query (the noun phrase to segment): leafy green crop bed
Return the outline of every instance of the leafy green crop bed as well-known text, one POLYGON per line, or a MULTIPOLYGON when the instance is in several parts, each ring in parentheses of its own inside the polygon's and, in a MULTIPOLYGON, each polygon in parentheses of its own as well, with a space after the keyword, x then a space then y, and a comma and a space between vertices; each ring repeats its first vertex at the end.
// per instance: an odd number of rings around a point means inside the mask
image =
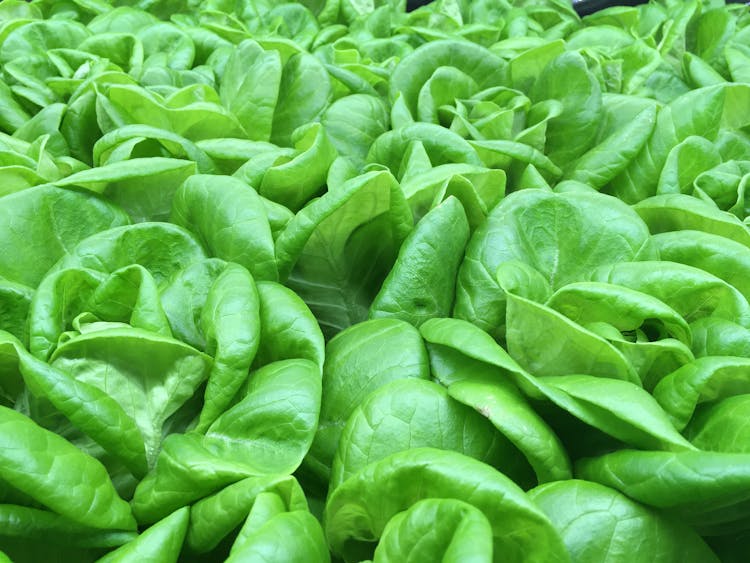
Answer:
POLYGON ((648 6, 611 8, 580 20, 567 0, 441 0, 407 14, 404 0, 205 0, 3 0, 0 11, 0 562, 355 562, 746 562, 750 546, 750 9, 716 0, 653 0, 648 6))

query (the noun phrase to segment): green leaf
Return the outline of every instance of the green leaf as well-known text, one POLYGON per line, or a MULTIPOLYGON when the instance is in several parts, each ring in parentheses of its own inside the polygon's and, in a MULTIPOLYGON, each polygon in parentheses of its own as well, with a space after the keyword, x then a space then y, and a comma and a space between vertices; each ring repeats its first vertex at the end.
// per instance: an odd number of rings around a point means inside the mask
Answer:
POLYGON ((153 276, 160 288, 167 284, 174 274, 191 264, 205 258, 204 251, 188 231, 168 223, 139 223, 139 224, 113 228, 99 232, 83 240, 70 250, 55 266, 50 273, 72 268, 89 268, 98 272, 110 273, 120 268, 133 264, 139 264, 148 270, 153 276))
POLYGON ((87 269, 72 268, 59 270, 44 277, 34 294, 29 312, 29 351, 35 356, 46 361, 55 349, 62 333, 71 328, 74 318, 85 310, 94 292, 105 278, 105 274, 87 269))
POLYGON ((750 306, 742 294, 734 287, 715 276, 691 266, 665 261, 642 261, 602 266, 590 273, 589 277, 593 281, 619 285, 653 296, 668 305, 689 323, 704 317, 714 316, 735 322, 745 326, 750 326, 750 306))
POLYGON ((296 510, 291 512, 285 512, 272 518, 267 523, 244 538, 241 547, 235 548, 237 541, 233 546, 230 557, 226 559, 227 563, 240 563, 245 561, 260 560, 270 563, 284 563, 297 560, 303 560, 312 563, 330 563, 330 555, 320 523, 313 515, 304 510, 296 510), (294 541, 287 540, 294 537, 294 541))
POLYGON ((482 461, 498 469, 518 483, 531 483, 528 464, 511 443, 501 434, 497 434, 492 425, 478 412, 451 398, 443 387, 433 382, 410 378, 392 382, 369 394, 349 417, 343 429, 332 467, 329 489, 333 491, 350 477, 369 465, 397 452, 420 447, 430 447, 454 451, 482 461))
POLYGON ((676 427, 681 430, 687 425, 697 406, 702 403, 750 392, 750 360, 740 357, 728 357, 716 356, 700 358, 684 366, 662 379, 653 392, 654 396, 671 418, 676 427))
MULTIPOLYGON (((262 179, 256 184, 261 195, 294 211, 298 210, 320 191, 324 184, 329 167, 336 157, 336 150, 329 140, 322 125, 315 123, 297 127, 291 135, 290 142, 294 147, 295 154, 289 158, 281 157, 274 160, 270 167, 262 171, 262 179)), ((243 173, 247 174, 244 166, 236 173, 239 177, 243 173)))
POLYGON ((550 389, 547 393, 552 400, 585 422, 629 444, 646 449, 662 449, 672 451, 683 451, 695 448, 678 433, 671 419, 656 400, 640 387, 624 381, 580 375, 539 378, 539 381, 550 389), (561 391, 566 397, 555 397, 557 391, 561 391))
POLYGON ((184 160, 151 157, 133 159, 114 163, 80 172, 56 182, 57 186, 80 186, 103 195, 123 208, 135 222, 167 220, 172 206, 172 200, 177 189, 187 178, 196 172, 195 163, 184 160))
POLYGON ((329 338, 341 330, 366 318, 369 306, 396 258, 398 249, 411 226, 411 213, 396 180, 386 171, 367 173, 352 179, 335 191, 330 191, 304 208, 288 224, 276 242, 277 263, 281 280, 289 276, 287 285, 303 298, 318 320, 325 335, 329 338))
MULTIPOLYGON (((693 448, 676 432, 668 417, 653 397, 637 385, 621 380, 585 375, 553 376, 537 378, 523 370, 489 335, 470 323, 454 319, 435 319, 423 324, 421 330, 428 344, 432 368, 442 382, 452 385, 459 381, 477 379, 483 383, 488 380, 494 384, 496 380, 507 377, 528 397, 535 400, 547 400, 587 424, 621 440, 639 447, 677 450, 693 448), (620 397, 630 397, 626 401, 620 397)), ((541 434, 547 442, 549 435, 541 434)))
POLYGON ((2 462, 0 466, 0 479, 34 498, 56 512, 78 523, 96 528, 132 530, 136 527, 128 504, 118 496, 104 468, 97 460, 82 452, 63 438, 40 427, 23 415, 0 405, 0 434, 2 462), (59 460, 67 460, 64 464, 59 460))
POLYGON ((729 356, 750 357, 750 330, 730 321, 713 317, 707 317, 696 321, 691 324, 691 328, 693 339, 692 349, 696 357, 713 356, 729 356))
POLYGON ((285 64, 281 75, 278 100, 272 124, 271 142, 281 146, 290 146, 292 142, 292 134, 299 127, 317 119, 329 104, 331 95, 331 87, 329 75, 321 62, 315 57, 307 53, 300 53, 295 55, 285 64))
POLYGON ((531 99, 536 102, 551 99, 561 101, 564 109, 560 116, 551 119, 547 128, 547 153, 552 160, 560 164, 568 162, 582 155, 593 143, 597 133, 602 112, 601 92, 599 83, 587 69, 585 61, 581 55, 575 52, 567 52, 559 56, 546 66, 531 89, 531 99))
POLYGON ((557 533, 553 530, 550 522, 526 497, 522 490, 509 479, 486 464, 455 452, 424 448, 418 448, 394 454, 368 466, 345 482, 329 496, 326 506, 324 520, 326 534, 332 552, 347 561, 359 560, 375 546, 371 542, 380 538, 390 519, 422 499, 437 498, 461 500, 479 509, 490 523, 493 537, 493 552, 501 553, 507 561, 547 561, 551 559, 566 561, 568 556, 557 533), (360 559, 356 559, 356 548, 360 553, 360 559))
POLYGON ((177 563, 187 530, 189 519, 189 509, 181 508, 169 516, 145 530, 137 538, 114 551, 97 560, 97 563, 132 563, 157 559, 166 563, 177 563))
POLYGON ((713 168, 721 163, 721 156, 713 143, 699 136, 690 136, 676 146, 670 151, 661 173, 657 187, 656 194, 677 193, 692 193, 694 181, 704 172, 713 168))
POLYGON ((295 471, 310 448, 317 427, 321 397, 321 378, 319 368, 310 361, 302 359, 290 359, 269 364, 251 374, 247 387, 238 403, 228 409, 207 429, 203 445, 221 460, 245 464, 259 474, 287 474, 295 471))
POLYGON ((187 179, 177 190, 172 204, 171 221, 193 232, 212 256, 246 267, 256 279, 277 280, 277 275, 271 230, 263 203, 253 188, 234 178, 223 176, 196 175, 187 179))
POLYGON ((750 428, 747 423, 750 410, 750 395, 738 395, 718 401, 709 403, 698 408, 695 415, 684 431, 687 438, 698 448, 709 451, 740 453, 750 453, 750 443, 748 439, 750 428))
POLYGON ((616 263, 634 259, 646 242, 648 233, 645 225, 629 207, 613 198, 599 194, 568 193, 556 194, 539 190, 523 190, 507 197, 491 211, 485 223, 477 229, 468 244, 465 257, 458 274, 454 317, 471 321, 498 338, 502 337, 505 329, 505 295, 495 277, 499 265, 511 261, 520 261, 537 270, 549 283, 553 290, 571 282, 584 280, 592 269, 602 264, 616 263))
POLYGON ((458 401, 472 407, 485 417, 523 453, 534 470, 539 483, 571 477, 570 463, 561 443, 555 434, 530 406, 514 385, 500 377, 485 377, 478 369, 463 378, 448 385, 448 394, 458 401))
POLYGON ((259 299, 260 329, 260 341, 253 365, 260 367, 281 360, 299 358, 310 360, 322 369, 325 351, 324 338, 315 318, 302 300, 292 290, 273 282, 258 282, 256 286, 259 299))
POLYGON ((154 468, 146 477, 139 482, 131 502, 133 513, 139 523, 154 523, 164 518, 174 511, 209 495, 228 485, 242 480, 254 474, 253 468, 246 465, 218 458, 202 445, 202 436, 196 433, 186 434, 172 433, 164 439, 154 468))
POLYGON ((610 185, 611 192, 627 203, 636 203, 655 194, 659 176, 672 148, 691 135, 699 135, 711 140, 715 139, 723 113, 726 94, 724 86, 718 85, 691 91, 677 98, 659 111, 654 132, 646 144, 627 169, 615 178, 610 185))
POLYGON ((618 490, 634 500, 661 510, 690 525, 699 533, 713 535, 719 532, 725 535, 735 527, 745 530, 750 512, 748 507, 750 472, 750 455, 744 454, 692 451, 675 453, 626 450, 622 450, 599 457, 580 460, 576 467, 576 472, 581 478, 597 482, 618 490))
POLYGON ((726 237, 704 232, 689 230, 681 230, 657 234, 651 237, 651 244, 655 249, 662 260, 681 263, 701 269, 723 280, 738 289, 746 299, 750 299, 750 251, 747 246, 726 237))
POLYGON ((723 236, 746 246, 750 246, 750 230, 736 216, 722 211, 711 205, 696 198, 681 194, 666 194, 655 196, 642 201, 633 206, 635 210, 647 224, 650 231, 654 234, 673 231, 692 230, 723 236))
POLYGON ((217 277, 208 293, 201 312, 201 321, 202 331, 206 339, 206 352, 213 357, 213 362, 206 386, 203 405, 197 427, 197 431, 203 431, 224 412, 246 379, 259 344, 260 331, 259 299, 253 278, 245 268, 231 262, 222 273, 217 277))
POLYGON ((452 163, 462 163, 478 166, 482 165, 482 161, 471 144, 455 133, 438 125, 430 123, 413 123, 384 133, 375 140, 370 147, 367 157, 367 162, 380 164, 387 167, 394 175, 403 176, 400 172, 403 166, 404 158, 408 148, 413 144, 418 142, 422 143, 431 164, 435 166, 452 163))
POLYGON ((453 303, 457 271, 469 236, 469 226, 460 202, 451 196, 424 216, 403 243, 394 265, 371 304, 369 314, 370 318, 390 317, 405 320, 417 327, 429 318, 448 316, 453 303), (444 236, 448 231, 451 235, 447 240, 444 236))
POLYGON ((391 381, 408 378, 428 379, 430 374, 426 350, 418 331, 411 325, 398 319, 376 319, 357 324, 337 335, 327 345, 323 372, 322 397, 319 426, 314 442, 305 463, 317 474, 328 479, 331 465, 343 428, 351 414, 369 394, 391 381))
POLYGON ((573 561, 590 562, 625 560, 644 563, 656 560, 675 560, 697 562, 719 561, 707 545, 689 526, 666 517, 633 501, 614 490, 596 483, 580 480, 569 480, 546 484, 529 491, 528 495, 547 515, 560 533, 573 561))
POLYGON ((124 160, 128 160, 136 156, 160 157, 165 155, 176 159, 191 160, 196 163, 197 171, 201 173, 210 173, 214 172, 215 165, 210 156, 195 144, 188 140, 172 132, 145 125, 126 125, 110 132, 98 139, 93 147, 93 162, 100 166, 124 160))
POLYGON ((204 553, 210 551, 226 536, 241 524, 250 511, 258 495, 267 492, 276 493, 284 502, 288 511, 307 510, 307 503, 303 491, 293 476, 285 475, 269 475, 258 477, 250 477, 227 487, 214 495, 206 498, 192 506, 190 523, 186 542, 190 549, 198 553, 204 553))
POLYGON ((390 99, 394 102, 399 93, 412 115, 417 115, 417 103, 420 90, 437 69, 444 67, 453 67, 459 69, 475 81, 480 89, 507 83, 508 73, 508 65, 500 58, 478 45, 463 41, 445 40, 447 41, 430 41, 407 56, 396 66, 390 81, 390 99))
POLYGON ((281 75, 281 59, 276 51, 265 51, 254 41, 248 39, 237 46, 227 61, 219 90, 222 104, 234 114, 251 139, 259 141, 270 141, 273 117, 280 91, 281 75))
POLYGON ((656 121, 656 111, 654 107, 647 107, 630 122, 625 124, 566 167, 563 178, 579 181, 590 185, 598 189, 604 187, 619 173, 627 167, 649 138, 654 128, 656 121))
POLYGON ((507 297, 507 319, 506 340, 509 353, 525 369, 536 376, 559 376, 573 374, 585 374, 621 380, 640 385, 640 379, 634 368, 619 351, 602 337, 586 329, 549 307, 539 304, 515 294, 515 290, 506 286, 501 278, 507 297))
POLYGON ((97 232, 126 224, 130 221, 124 212, 102 199, 70 190, 48 186, 40 186, 3 197, 0 207, 0 223, 13 227, 0 230, 0 275, 7 280, 26 285, 33 288, 37 286, 45 274, 59 259, 72 251, 80 241, 97 232))
POLYGON ((471 561, 478 563, 490 563, 493 559, 493 542, 491 525, 482 511, 467 503, 457 499, 425 499, 417 502, 403 512, 396 515, 387 523, 373 558, 373 563, 387 563, 411 560, 471 561))
POLYGON ((34 292, 29 288, 21 284, 7 282, 0 282, 0 329, 8 332, 12 334, 17 338, 28 348, 29 343, 29 331, 28 320, 31 303, 34 292))
POLYGON ((341 156, 345 156, 360 164, 364 163, 370 147, 377 138, 387 130, 390 121, 387 108, 380 98, 365 94, 355 94, 341 98, 332 103, 326 110, 321 118, 321 122, 331 142, 341 156))
POLYGON ((49 511, 5 503, 0 509, 0 519, 2 523, 4 548, 8 548, 13 540, 17 540, 21 548, 28 547, 31 542, 40 545, 50 545, 57 553, 67 547, 82 548, 109 548, 116 547, 129 541, 138 536, 135 531, 126 531, 99 529, 77 523, 63 516, 49 511))
POLYGON ((5 396, 14 399, 18 393, 17 385, 22 380, 31 394, 38 400, 47 401, 83 432, 99 444, 103 449, 122 462, 134 475, 142 476, 147 470, 147 461, 143 438, 135 422, 114 399, 95 386, 80 380, 33 357, 15 340, 0 332, 0 350, 4 359, 2 370, 2 391, 5 396))
POLYGON ((181 342, 137 329, 128 328, 124 329, 114 328, 81 335, 58 347, 51 358, 50 365, 89 385, 96 387, 114 399, 136 423, 141 432, 146 448, 146 455, 150 463, 154 463, 162 438, 162 428, 169 417, 177 411, 196 391, 200 384, 205 381, 211 368, 211 359, 203 354, 181 342))

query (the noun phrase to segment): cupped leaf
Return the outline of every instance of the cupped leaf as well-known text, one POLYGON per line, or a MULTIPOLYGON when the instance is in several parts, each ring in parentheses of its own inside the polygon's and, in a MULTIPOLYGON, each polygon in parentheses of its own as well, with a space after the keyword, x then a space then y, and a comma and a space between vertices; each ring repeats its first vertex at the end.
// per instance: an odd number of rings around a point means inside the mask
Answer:
POLYGON ((211 366, 211 358, 181 342, 135 328, 116 328, 87 333, 72 339, 56 349, 49 364, 81 381, 99 389, 114 399, 136 423, 142 434, 149 463, 154 463, 162 438, 162 431, 165 423, 196 391, 208 376, 211 366))
POLYGON ((172 132, 146 125, 126 125, 110 132, 97 140, 93 147, 93 160, 96 165, 100 166, 137 157, 153 157, 170 156, 176 159, 193 160, 196 164, 199 173, 212 173, 215 167, 214 163, 206 152, 190 141, 172 132))
POLYGON ((306 460, 306 465, 317 474, 328 479, 331 465, 342 432, 348 418, 369 394, 391 381, 408 378, 428 379, 430 375, 427 353, 419 333, 412 325, 398 319, 375 319, 355 325, 336 336, 327 344, 323 376, 320 420, 314 443, 306 460))
POLYGON ((304 493, 294 477, 287 475, 267 475, 269 476, 251 477, 228 486, 215 494, 200 501, 191 507, 191 514, 186 543, 194 552, 203 553, 210 551, 226 536, 241 524, 252 508, 255 501, 261 493, 272 492, 279 496, 289 512, 307 510, 307 503, 304 493))
POLYGON ((568 193, 556 194, 538 190, 525 190, 510 195, 494 208, 483 225, 478 228, 470 240, 458 275, 454 316, 473 322, 496 337, 503 337, 505 321, 505 296, 495 277, 498 267, 504 262, 519 261, 533 267, 546 278, 553 290, 571 282, 584 280, 592 269, 600 265, 632 260, 647 241, 648 233, 645 225, 629 207, 613 198, 599 194, 568 193))
POLYGON ((271 228, 261 199, 253 188, 234 178, 223 176, 196 175, 187 179, 177 190, 172 205, 171 221, 193 232, 212 256, 244 266, 255 278, 275 280, 277 276, 271 228))
POLYGON ((721 164, 721 156, 715 145, 703 137, 695 136, 690 136, 671 150, 661 173, 657 190, 657 194, 678 193, 692 193, 693 184, 697 177, 702 173, 721 164))
POLYGON ((4 64, 20 57, 27 57, 32 54, 44 55, 49 49, 62 48, 76 48, 89 36, 89 32, 81 23, 67 20, 54 19, 45 21, 39 20, 26 23, 7 34, 0 49, 0 59, 4 64))
POLYGON ((460 163, 481 166, 482 161, 473 146, 457 134, 440 126, 429 123, 414 123, 400 128, 385 132, 373 142, 367 156, 367 162, 379 164, 385 166, 395 175, 401 177, 400 171, 404 168, 404 159, 408 149, 420 142, 425 150, 428 161, 434 166, 453 163, 460 163))
POLYGON ((0 207, 0 223, 9 226, 0 232, 0 275, 7 280, 33 287, 37 286, 47 271, 62 257, 72 252, 80 241, 98 232, 130 223, 128 217, 122 210, 100 198, 70 190, 49 186, 40 186, 3 197, 0 207))
POLYGON ((746 394, 731 397, 699 407, 691 421, 684 431, 687 438, 697 447, 704 450, 711 451, 741 453, 750 453, 750 428, 748 424, 750 409, 750 395, 746 394))
POLYGON ((568 560, 568 555, 559 537, 548 520, 512 481, 488 465, 458 453, 427 448, 418 448, 394 454, 368 466, 347 480, 331 494, 326 505, 324 517, 325 529, 331 551, 350 562, 372 553, 373 543, 381 537, 388 523, 394 516, 423 499, 438 498, 462 500, 479 509, 487 518, 491 525, 493 538, 493 551, 508 561, 529 561, 568 560))
POLYGON ((691 324, 693 339, 692 349, 695 357, 714 356, 729 356, 750 357, 750 331, 746 328, 730 321, 713 317, 708 317, 697 320, 691 324))
POLYGON ((506 340, 509 353, 525 369, 536 376, 556 376, 574 374, 585 374, 622 380, 640 385, 640 378, 623 354, 605 339, 591 331, 584 328, 553 309, 517 295, 507 284, 505 288, 507 303, 506 340))
POLYGON ((273 282, 258 282, 256 286, 259 298, 260 330, 260 341, 253 365, 260 366, 281 360, 299 358, 310 360, 322 369, 324 360, 325 346, 324 338, 315 318, 305 303, 292 290, 273 282))
POLYGON ((284 206, 293 211, 297 211, 322 191, 329 168, 337 155, 337 151, 331 143, 322 125, 315 123, 300 125, 292 134, 290 140, 294 148, 294 154, 289 157, 281 156, 273 161, 267 169, 254 170, 248 165, 242 167, 235 175, 249 179, 251 184, 257 185, 258 192, 264 197, 284 206))
POLYGON ((264 141, 270 140, 272 129, 274 112, 279 98, 282 72, 282 64, 278 52, 271 50, 266 51, 254 40, 245 40, 237 46, 227 60, 221 80, 219 91, 223 105, 233 113, 248 134, 249 139, 264 141), (263 80, 254 80, 258 76, 264 76, 263 80))
POLYGON ((331 142, 341 156, 351 158, 355 163, 363 164, 367 156, 368 150, 375 140, 387 130, 390 121, 386 106, 381 99, 375 96, 364 94, 353 94, 334 101, 326 110, 321 118, 321 122, 331 142))
POLYGON ((96 97, 96 118, 102 132, 107 133, 121 126, 131 124, 149 124, 175 133, 194 142, 207 138, 226 137, 245 137, 245 133, 235 117, 218 103, 218 97, 214 91, 210 101, 201 100, 212 91, 209 87, 200 88, 199 94, 195 85, 174 91, 166 98, 135 85, 111 84, 106 90, 106 94, 98 93, 96 97), (192 93, 197 93, 200 101, 196 101, 192 93))
POLYGON ((331 559, 320 522, 310 513, 304 510, 296 510, 281 513, 268 520, 265 524, 244 536, 241 546, 237 547, 237 540, 233 545, 230 557, 226 559, 227 563, 238 563, 255 560, 261 560, 268 563, 285 563, 289 561, 302 560, 312 563, 329 563, 331 559), (287 540, 293 537, 293 541, 287 540))
POLYGON ((138 483, 131 504, 134 515, 139 523, 154 523, 166 517, 172 512, 214 493, 228 485, 242 480, 254 474, 253 469, 246 465, 218 458, 202 445, 202 436, 196 433, 186 434, 172 433, 164 439, 155 466, 149 474, 138 483))
POLYGON ((750 306, 744 296, 734 287, 717 277, 695 267, 666 261, 640 261, 600 267, 589 273, 589 278, 593 281, 621 285, 652 296, 662 301, 678 313, 689 323, 701 318, 713 316, 735 322, 744 326, 750 326, 750 306))
POLYGON ((150 158, 139 158, 113 163, 79 172, 56 182, 57 186, 80 186, 103 195, 126 210, 134 222, 166 220, 169 216, 175 192, 184 180, 196 172, 195 163, 186 160, 152 157, 150 158))
POLYGON ((594 481, 618 490, 634 500, 662 510, 692 526, 700 533, 709 535, 724 534, 738 528, 746 530, 750 511, 750 455, 746 454, 694 451, 684 452, 662 452, 621 450, 596 458, 581 459, 576 466, 576 473, 583 479, 594 481))
POLYGON ((690 351, 691 333, 689 326, 679 314, 661 301, 649 295, 620 286, 593 282, 577 282, 563 287, 550 298, 547 305, 583 327, 602 337, 621 353, 638 374, 643 385, 649 390, 664 376, 694 359, 690 351))
POLYGON ((14 402, 20 391, 19 385, 22 380, 32 397, 25 397, 28 402, 39 401, 50 404, 67 418, 70 422, 96 442, 107 452, 120 461, 135 475, 141 476, 148 470, 144 441, 135 421, 118 402, 96 386, 75 378, 65 371, 61 371, 34 357, 25 350, 18 341, 5 334, 0 333, 0 351, 3 358, 0 388, 4 397, 14 402))
POLYGON ((506 176, 505 171, 465 164, 447 164, 433 167, 428 163, 418 164, 419 145, 414 145, 411 155, 415 157, 409 162, 414 163, 414 171, 408 166, 400 183, 414 215, 415 221, 418 221, 432 209, 446 199, 453 196, 461 202, 472 231, 484 221, 488 212, 504 197, 506 186, 506 176))
POLYGON ((329 337, 349 326, 365 319, 370 304, 396 258, 398 250, 412 225, 411 213, 399 187, 392 175, 381 170, 358 176, 309 204, 290 221, 275 243, 280 280, 288 279, 287 285, 303 298, 317 318, 325 335, 329 337))
POLYGON ((654 234, 675 231, 690 230, 699 231, 722 236, 741 244, 750 247, 750 230, 735 216, 697 198, 683 194, 664 194, 651 197, 635 204, 633 208, 647 224, 650 231, 654 234))
POLYGON ((652 236, 651 243, 662 260, 680 263, 695 267, 710 273, 732 285, 740 291, 746 299, 750 299, 750 250, 747 246, 723 236, 694 230, 680 230, 662 233, 652 236))
POLYGON ((662 449, 672 451, 681 451, 693 449, 690 443, 679 434, 668 414, 653 397, 640 387, 624 381, 581 375, 564 376, 539 378, 539 382, 546 387, 546 393, 551 400, 587 423, 629 444, 646 449, 662 449))
POLYGON ((635 203, 655 195, 659 177, 662 169, 672 148, 691 135, 699 135, 711 140, 715 139, 722 119, 727 91, 723 85, 718 85, 691 91, 679 96, 661 109, 657 116, 654 132, 640 152, 627 168, 610 183, 610 191, 628 203, 635 203))
POLYGON ((403 319, 417 327, 429 318, 448 316, 453 303, 457 271, 469 236, 469 227, 463 208, 457 199, 451 197, 425 215, 402 244, 396 263, 370 306, 369 318, 391 317, 403 319), (445 232, 452 235, 446 239, 445 232))
POLYGON ((129 264, 140 264, 152 274, 159 287, 163 286, 179 271, 191 264, 205 258, 204 251, 190 233, 178 226, 167 223, 141 223, 103 230, 83 240, 55 265, 51 273, 72 268, 89 268, 96 271, 110 273, 129 264))
POLYGON ((476 362, 465 362, 465 370, 455 363, 446 362, 446 357, 438 358, 440 352, 433 352, 431 357, 448 364, 446 372, 436 370, 435 377, 444 378, 444 373, 451 372, 448 387, 448 394, 458 401, 472 407, 484 416, 523 453, 534 470, 538 483, 568 478, 571 476, 570 462, 559 439, 543 420, 531 407, 523 396, 512 383, 493 372, 492 368, 476 362))
POLYGON ((314 364, 306 359, 289 359, 269 364, 252 373, 243 396, 238 403, 227 410, 207 429, 203 445, 220 459, 247 465, 259 474, 286 474, 295 471, 308 451, 315 434, 320 409, 321 389, 320 369, 314 364))
POLYGON ((330 485, 330 490, 334 490, 349 478, 368 465, 399 451, 422 447, 429 447, 454 451, 477 459, 497 468, 518 483, 528 483, 530 470, 524 459, 504 436, 496 433, 492 425, 478 412, 452 399, 443 387, 433 382, 411 378, 391 382, 370 394, 352 413, 343 429, 332 467, 330 485))
POLYGON ((582 563, 589 562, 626 560, 636 562, 666 561, 719 562, 716 557, 702 539, 689 526, 661 515, 654 511, 631 500, 617 491, 596 483, 580 480, 565 480, 540 486, 528 492, 530 499, 543 510, 561 535, 571 558, 582 563))
POLYGON ((566 167, 563 178, 580 181, 598 189, 606 185, 619 173, 624 170, 638 153, 646 142, 651 134, 655 125, 656 110, 652 107, 648 107, 642 111, 630 122, 623 125, 601 142, 595 145, 584 154, 566 167))
POLYGON ((566 285, 553 294, 547 302, 547 306, 561 313, 573 321, 583 326, 599 322, 606 322, 612 325, 620 332, 631 332, 639 329, 655 333, 658 338, 673 337, 686 344, 690 345, 690 330, 688 325, 678 313, 661 301, 649 295, 620 286, 593 282, 579 282, 566 285))
POLYGON ((4 482, 35 499, 51 509, 75 522, 95 528, 133 530, 135 523, 128 504, 118 496, 104 468, 97 460, 82 452, 62 437, 40 427, 27 417, 8 408, 0 406, 0 433, 2 462, 0 466, 0 476, 4 482))
POLYGON ((417 49, 401 61, 394 70, 390 83, 390 97, 393 102, 399 94, 412 114, 417 116, 417 104, 420 91, 427 80, 441 67, 451 67, 456 68, 475 81, 479 89, 508 83, 508 65, 501 59, 481 46, 468 42, 447 40, 429 42, 417 49))
POLYGON ((545 67, 531 89, 531 98, 535 101, 554 99, 562 102, 564 110, 559 116, 551 119, 547 127, 547 140, 546 147, 549 158, 558 163, 566 163, 580 156, 591 147, 598 131, 602 110, 601 90, 598 81, 587 69, 585 59, 578 53, 569 51, 560 55, 545 67))
POLYGON ((457 561, 470 561, 478 563, 489 563, 493 561, 493 541, 491 525, 484 513, 472 505, 457 499, 445 499, 429 498, 418 501, 406 510, 394 516, 386 525, 373 557, 373 563, 389 563, 399 561, 426 560, 457 561))
POLYGON ((703 403, 750 392, 750 362, 747 358, 727 356, 709 356, 696 359, 695 361, 680 368, 662 379, 653 391, 654 396, 671 418, 675 426, 682 431, 692 417, 697 406, 703 403))
MULTIPOLYGON (((456 319, 434 319, 424 324, 420 329, 427 343, 433 372, 440 381, 452 386, 458 382, 475 380, 494 383, 497 379, 508 378, 530 399, 549 401, 588 425, 627 443, 640 447, 665 449, 678 451, 693 448, 673 427, 669 418, 654 398, 640 387, 627 381, 586 375, 535 377, 527 372, 501 347, 486 333, 470 323, 456 319)), ((549 433, 540 433, 543 440, 550 441, 549 433)), ((561 459, 559 451, 552 448, 550 453, 561 459)))
POLYGON ((54 350, 62 333, 71 328, 74 318, 85 309, 94 292, 105 278, 105 274, 92 270, 74 268, 60 270, 50 274, 43 279, 34 295, 29 312, 29 350, 35 356, 46 361, 54 350))
POLYGON ((260 335, 259 299, 253 278, 247 270, 240 265, 229 263, 222 273, 216 278, 209 291, 201 311, 201 327, 206 340, 206 352, 213 357, 213 362, 206 386, 203 409, 201 411, 197 427, 199 431, 205 430, 230 404, 235 395, 246 379, 259 344, 260 335))
POLYGON ((32 289, 21 284, 5 281, 0 281, 0 329, 8 332, 12 334, 28 347, 29 343, 29 332, 28 319, 32 300, 34 293, 32 289))
POLYGON ((157 559, 166 563, 176 563, 181 552, 189 521, 189 508, 181 508, 157 523, 151 526, 143 532, 135 539, 112 552, 97 560, 97 563, 132 563, 157 559))
POLYGON ((279 85, 279 95, 272 123, 271 142, 281 146, 290 146, 293 141, 292 137, 295 130, 301 126, 316 120, 329 104, 331 96, 331 82, 328 72, 318 58, 305 52, 301 52, 291 57, 283 68, 279 85))

